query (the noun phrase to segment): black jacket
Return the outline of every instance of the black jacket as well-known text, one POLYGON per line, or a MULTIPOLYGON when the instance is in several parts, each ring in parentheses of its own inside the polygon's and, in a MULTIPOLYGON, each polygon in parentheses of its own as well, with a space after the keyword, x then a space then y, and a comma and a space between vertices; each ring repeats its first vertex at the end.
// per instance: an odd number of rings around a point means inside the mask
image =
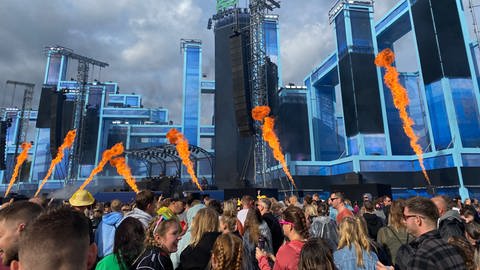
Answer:
POLYGON ((267 224, 270 230, 272 237, 272 247, 275 255, 278 251, 278 250, 283 243, 284 241, 284 236, 282 228, 279 223, 277 219, 272 213, 267 213, 262 216, 263 219, 267 224))
POLYGON ((464 237, 465 233, 465 226, 458 212, 454 210, 448 210, 443 216, 439 218, 438 225, 438 229, 442 238, 446 241, 452 236, 455 236, 464 237))
POLYGON ((383 221, 381 218, 374 214, 368 213, 364 213, 363 216, 366 222, 369 236, 372 240, 376 241, 377 237, 378 230, 382 227, 384 226, 383 221))
POLYGON ((211 256, 211 252, 214 244, 217 238, 221 233, 217 232, 208 232, 203 235, 198 244, 194 247, 190 245, 184 249, 180 256, 180 263, 177 270, 204 270, 207 266, 210 260, 211 256))

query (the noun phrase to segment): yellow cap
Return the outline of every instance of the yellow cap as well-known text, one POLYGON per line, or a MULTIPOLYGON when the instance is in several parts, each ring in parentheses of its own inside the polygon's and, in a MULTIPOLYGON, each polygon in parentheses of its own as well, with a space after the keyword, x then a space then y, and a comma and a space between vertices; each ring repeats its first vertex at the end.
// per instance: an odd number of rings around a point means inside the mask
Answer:
POLYGON ((73 194, 69 200, 70 204, 73 206, 88 206, 93 204, 95 200, 91 193, 89 191, 85 190, 78 190, 73 194))

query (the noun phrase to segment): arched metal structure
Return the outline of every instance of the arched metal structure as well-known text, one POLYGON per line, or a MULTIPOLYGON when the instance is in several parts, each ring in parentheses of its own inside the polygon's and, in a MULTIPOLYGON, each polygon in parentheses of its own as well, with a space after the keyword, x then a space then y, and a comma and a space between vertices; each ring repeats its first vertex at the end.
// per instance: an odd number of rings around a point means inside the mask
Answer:
MULTIPOLYGON (((166 144, 158 146, 150 147, 138 149, 130 149, 125 151, 125 154, 130 158, 136 159, 142 162, 147 166, 148 172, 148 177, 152 177, 151 173, 151 169, 153 164, 162 164, 164 174, 166 174, 166 170, 167 164, 171 163, 175 164, 177 168, 177 172, 176 176, 180 178, 181 176, 181 171, 182 161, 174 144, 166 144)), ((194 163, 197 161, 207 159, 209 163, 211 170, 212 183, 214 178, 213 158, 214 160, 214 155, 204 149, 195 145, 189 145, 190 158, 194 163)))

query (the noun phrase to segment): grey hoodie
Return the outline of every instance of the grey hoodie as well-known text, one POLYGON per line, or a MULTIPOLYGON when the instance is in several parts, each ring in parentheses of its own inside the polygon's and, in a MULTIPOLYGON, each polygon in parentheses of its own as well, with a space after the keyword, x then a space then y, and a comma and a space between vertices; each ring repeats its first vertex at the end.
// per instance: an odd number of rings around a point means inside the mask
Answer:
POLYGON ((150 222, 153 218, 151 215, 141 209, 135 208, 130 212, 129 212, 125 215, 125 219, 127 217, 132 217, 137 219, 141 222, 145 229, 146 231, 148 228, 148 226, 150 222))
POLYGON ((452 210, 448 210, 447 212, 438 219, 438 229, 442 237, 446 242, 451 236, 455 236, 464 237, 465 227, 465 226, 458 211, 452 210))

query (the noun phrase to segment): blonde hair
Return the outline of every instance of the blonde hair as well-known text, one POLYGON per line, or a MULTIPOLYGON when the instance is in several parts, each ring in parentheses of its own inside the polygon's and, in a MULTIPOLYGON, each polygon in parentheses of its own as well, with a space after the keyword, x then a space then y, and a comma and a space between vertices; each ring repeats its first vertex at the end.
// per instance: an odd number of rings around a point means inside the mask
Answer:
POLYGON ((195 247, 200 241, 204 233, 211 232, 217 232, 219 227, 219 220, 218 215, 216 211, 212 209, 207 207, 199 210, 195 216, 192 223, 191 232, 191 238, 189 244, 195 247))
POLYGON ((305 215, 308 217, 314 216, 314 217, 318 216, 318 212, 315 206, 311 205, 306 205, 303 210, 304 210, 305 215))
POLYGON ((339 238, 338 249, 341 249, 345 247, 351 248, 353 246, 355 250, 356 256, 356 262, 358 267, 364 267, 363 257, 363 253, 364 249, 367 253, 370 253, 370 243, 367 237, 366 231, 363 224, 361 218, 357 217, 345 217, 342 221, 339 226, 339 238))
POLYGON ((237 221, 237 217, 235 216, 226 215, 222 215, 221 217, 220 215, 220 221, 224 224, 226 225, 227 229, 231 232, 232 232, 236 231, 237 221))
POLYGON ((223 206, 223 215, 226 216, 235 216, 236 218, 237 212, 237 202, 234 200, 226 200, 228 201, 224 201, 223 206))
POLYGON ((403 216, 403 212, 405 205, 405 200, 401 199, 392 202, 388 219, 388 222, 389 226, 393 227, 397 232, 405 228, 402 222, 403 216))
POLYGON ((237 236, 231 233, 223 234, 218 237, 215 242, 212 250, 212 254, 215 260, 215 264, 212 263, 212 269, 217 270, 229 269, 236 270, 241 270, 242 268, 243 247, 242 240, 237 236))

